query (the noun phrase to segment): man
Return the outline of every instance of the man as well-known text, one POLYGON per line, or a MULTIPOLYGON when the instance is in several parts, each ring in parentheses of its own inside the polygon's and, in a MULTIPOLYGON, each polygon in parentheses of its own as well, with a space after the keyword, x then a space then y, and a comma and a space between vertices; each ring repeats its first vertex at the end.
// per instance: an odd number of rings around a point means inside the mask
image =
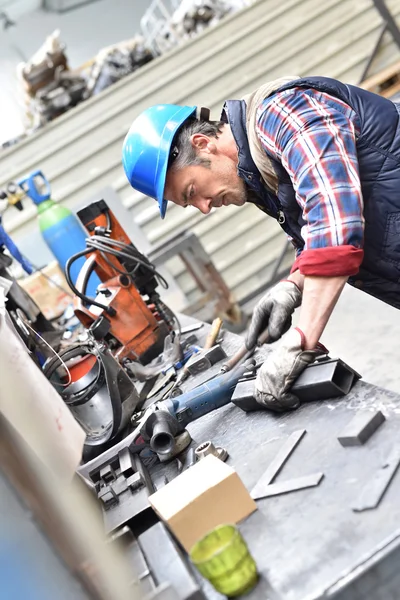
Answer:
POLYGON ((377 95, 332 79, 320 77, 298 78, 290 77, 268 83, 242 100, 228 100, 224 106, 220 122, 210 122, 204 108, 196 119, 196 107, 161 105, 148 109, 135 120, 125 140, 123 148, 123 165, 131 186, 157 200, 164 219, 168 200, 183 207, 190 205, 207 214, 214 208, 234 204, 240 206, 249 201, 278 221, 296 247, 296 258, 289 277, 272 288, 255 307, 246 342, 249 347, 253 345, 262 331, 268 327, 270 341, 278 340, 290 327, 292 312, 301 305, 298 327, 290 330, 259 370, 256 382, 256 397, 259 404, 274 410, 294 409, 299 402, 290 392, 290 387, 299 374, 321 352, 318 342, 346 281, 400 309, 400 106, 377 95))

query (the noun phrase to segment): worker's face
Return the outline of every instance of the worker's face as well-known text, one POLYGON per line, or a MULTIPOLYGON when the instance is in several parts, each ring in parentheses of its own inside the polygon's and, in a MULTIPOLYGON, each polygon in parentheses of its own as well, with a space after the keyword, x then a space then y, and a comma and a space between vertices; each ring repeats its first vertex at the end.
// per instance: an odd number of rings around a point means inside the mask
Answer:
POLYGON ((180 206, 193 206, 204 214, 208 214, 212 208, 231 205, 242 206, 246 201, 246 190, 244 182, 237 174, 237 159, 233 156, 228 156, 217 151, 215 146, 211 143, 211 147, 199 152, 200 156, 210 162, 207 166, 199 165, 186 167, 177 171, 168 172, 164 194, 166 199, 180 206))

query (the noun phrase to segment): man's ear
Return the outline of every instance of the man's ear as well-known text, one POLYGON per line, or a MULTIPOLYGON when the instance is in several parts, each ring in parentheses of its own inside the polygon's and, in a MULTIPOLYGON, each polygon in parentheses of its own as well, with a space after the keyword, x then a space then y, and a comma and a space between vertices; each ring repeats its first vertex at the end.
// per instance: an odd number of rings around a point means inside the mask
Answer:
POLYGON ((216 145, 209 137, 205 135, 200 133, 192 134, 191 141, 192 145, 197 151, 202 152, 208 154, 215 154, 216 150, 216 145))

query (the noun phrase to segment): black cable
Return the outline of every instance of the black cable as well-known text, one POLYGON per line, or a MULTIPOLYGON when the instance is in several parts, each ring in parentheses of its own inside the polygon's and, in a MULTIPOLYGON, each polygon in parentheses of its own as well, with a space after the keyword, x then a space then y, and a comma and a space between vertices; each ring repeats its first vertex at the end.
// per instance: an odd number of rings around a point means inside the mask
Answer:
POLYGON ((115 315, 116 313, 115 309, 111 307, 98 302, 94 299, 90 298, 78 290, 73 283, 70 273, 70 270, 73 263, 80 258, 94 251, 94 249, 90 248, 86 248, 86 249, 70 257, 67 261, 65 267, 65 273, 68 284, 76 296, 78 296, 81 300, 87 304, 91 304, 100 308, 101 308, 111 315, 115 315))
POLYGON ((134 260, 150 270, 155 271, 155 267, 149 262, 143 261, 143 256, 139 253, 134 254, 132 247, 125 244, 122 246, 122 241, 115 245, 114 240, 110 240, 107 238, 103 238, 100 236, 93 236, 87 239, 87 246, 103 246, 103 250, 126 258, 130 260, 134 260), (119 246, 120 248, 124 248, 125 251, 120 250, 113 248, 109 248, 106 246, 119 246))
MULTIPOLYGON (((74 293, 84 302, 102 308, 107 313, 112 315, 116 314, 114 308, 103 304, 94 299, 90 298, 76 288, 71 279, 70 270, 73 263, 80 258, 96 250, 100 252, 102 256, 109 266, 121 275, 128 275, 132 277, 140 265, 151 272, 151 273, 166 290, 169 287, 167 282, 163 276, 159 273, 151 262, 132 245, 126 243, 119 240, 115 240, 102 236, 94 235, 86 239, 87 248, 69 258, 65 267, 65 273, 68 284, 74 293), (136 262, 135 267, 130 271, 126 268, 120 269, 108 259, 107 254, 114 256, 120 260, 124 258, 130 261, 136 262)), ((179 321, 173 311, 160 300, 161 305, 165 313, 169 315, 171 319, 177 323, 179 334, 182 330, 179 321)), ((83 289, 86 289, 88 277, 86 277, 84 282, 83 289)))
POLYGON ((165 290, 169 287, 167 282, 163 276, 158 272, 153 264, 142 254, 132 246, 118 240, 114 240, 100 236, 95 235, 87 239, 87 245, 98 250, 102 253, 108 253, 120 259, 125 258, 131 261, 134 260, 137 264, 132 271, 128 271, 128 269, 120 270, 106 259, 106 262, 121 274, 131 274, 135 272, 140 265, 149 270, 157 279, 165 290), (116 249, 118 248, 122 248, 124 250, 116 249))

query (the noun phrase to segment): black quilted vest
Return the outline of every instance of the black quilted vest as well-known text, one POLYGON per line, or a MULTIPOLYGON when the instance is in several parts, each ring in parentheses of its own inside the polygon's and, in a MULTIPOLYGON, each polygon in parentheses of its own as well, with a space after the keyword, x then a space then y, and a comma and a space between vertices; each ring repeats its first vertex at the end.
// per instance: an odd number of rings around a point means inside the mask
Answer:
MULTIPOLYGON (((400 309, 400 106, 389 100, 355 86, 345 84, 333 79, 321 77, 309 77, 293 81, 273 93, 294 87, 313 88, 337 97, 352 107, 359 119, 360 133, 357 139, 357 151, 364 205, 365 230, 364 241, 364 260, 357 275, 349 279, 350 284, 400 309)), ((300 229, 304 224, 289 175, 280 162, 271 159, 279 180, 278 195, 267 190, 251 157, 246 134, 246 104, 239 100, 227 100, 224 109, 239 150, 239 174, 255 194, 255 198, 250 200, 262 210, 279 221, 284 231, 293 238, 295 246, 301 250, 304 245, 300 229)))

